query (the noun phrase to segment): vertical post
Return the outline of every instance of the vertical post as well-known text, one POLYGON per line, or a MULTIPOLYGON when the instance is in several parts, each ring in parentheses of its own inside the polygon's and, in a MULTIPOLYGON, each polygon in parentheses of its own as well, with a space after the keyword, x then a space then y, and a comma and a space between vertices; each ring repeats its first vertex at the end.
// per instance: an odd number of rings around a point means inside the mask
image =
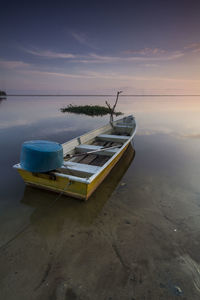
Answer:
POLYGON ((117 94, 115 102, 112 108, 111 108, 110 104, 106 101, 106 105, 107 105, 110 111, 110 123, 113 128, 113 117, 116 106, 119 98, 119 96, 122 92, 123 91, 118 91, 117 94))

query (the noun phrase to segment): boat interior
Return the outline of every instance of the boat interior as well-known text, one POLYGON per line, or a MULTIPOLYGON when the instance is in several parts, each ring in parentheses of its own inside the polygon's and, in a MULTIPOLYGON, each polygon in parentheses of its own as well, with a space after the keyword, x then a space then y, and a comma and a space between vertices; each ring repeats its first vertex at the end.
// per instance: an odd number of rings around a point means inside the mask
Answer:
POLYGON ((84 178, 88 178, 92 176, 99 171, 102 166, 113 156, 118 152, 123 145, 129 140, 133 132, 134 128, 134 124, 133 119, 128 119, 129 122, 123 118, 123 122, 117 122, 112 128, 111 126, 105 131, 101 134, 93 136, 88 135, 88 140, 82 144, 79 139, 79 143, 73 147, 73 149, 64 155, 64 165, 56 171, 68 175, 84 178))

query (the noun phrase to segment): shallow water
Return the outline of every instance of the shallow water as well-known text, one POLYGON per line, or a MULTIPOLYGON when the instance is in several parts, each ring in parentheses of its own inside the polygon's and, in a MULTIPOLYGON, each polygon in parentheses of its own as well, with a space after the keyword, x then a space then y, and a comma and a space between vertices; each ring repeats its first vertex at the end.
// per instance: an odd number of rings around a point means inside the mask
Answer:
POLYGON ((108 121, 108 117, 91 117, 61 113, 60 108, 70 103, 79 104, 103 104, 106 99, 100 98, 29 98, 9 98, 0 102, 0 131, 1 149, 0 162, 1 168, 0 195, 0 289, 4 299, 152 299, 174 299, 178 296, 184 299, 200 299, 200 257, 199 253, 200 243, 200 187, 199 183, 200 173, 200 98, 195 97, 121 98, 118 105, 118 110, 128 114, 133 113, 136 118, 138 129, 134 141, 135 153, 130 147, 126 154, 102 185, 98 188, 89 201, 85 203, 63 196, 56 201, 58 195, 48 192, 26 187, 17 172, 11 166, 19 161, 21 144, 26 140, 35 139, 53 140, 61 143, 102 125, 108 121))

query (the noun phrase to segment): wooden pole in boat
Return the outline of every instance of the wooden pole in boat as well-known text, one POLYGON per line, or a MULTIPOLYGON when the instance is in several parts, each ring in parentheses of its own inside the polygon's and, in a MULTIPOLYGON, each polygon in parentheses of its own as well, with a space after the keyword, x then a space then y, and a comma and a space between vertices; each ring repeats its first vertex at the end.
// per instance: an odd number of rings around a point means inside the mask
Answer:
POLYGON ((121 145, 117 146, 116 145, 114 146, 102 148, 100 148, 96 150, 91 150, 93 151, 79 153, 73 154, 68 154, 64 157, 66 158, 70 158, 80 156, 84 154, 86 155, 95 153, 99 152, 113 149, 121 147, 121 145))

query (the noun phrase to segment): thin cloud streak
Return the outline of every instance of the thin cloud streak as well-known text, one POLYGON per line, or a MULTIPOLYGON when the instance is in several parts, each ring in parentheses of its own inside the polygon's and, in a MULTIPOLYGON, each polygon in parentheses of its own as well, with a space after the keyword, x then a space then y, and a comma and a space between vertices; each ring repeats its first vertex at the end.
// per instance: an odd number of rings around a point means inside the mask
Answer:
POLYGON ((82 78, 89 79, 94 78, 90 75, 86 75, 88 74, 83 75, 81 74, 64 73, 52 72, 36 70, 27 70, 29 71, 23 70, 25 71, 21 71, 25 74, 34 75, 51 76, 67 78, 79 79, 82 78))
POLYGON ((187 45, 183 48, 186 49, 193 49, 199 47, 200 47, 200 43, 192 43, 187 45))
MULTIPOLYGON (((65 53, 56 52, 49 50, 42 51, 38 49, 34 50, 30 49, 23 49, 28 53, 37 56, 43 57, 49 59, 65 59, 69 62, 73 63, 92 64, 118 63, 123 62, 129 62, 127 63, 136 62, 155 62, 160 61, 158 62, 170 61, 178 59, 182 57, 187 54, 197 53, 200 52, 200 43, 192 43, 187 45, 181 50, 171 51, 163 49, 157 47, 153 48, 145 48, 137 50, 127 50, 123 52, 123 57, 121 54, 120 56, 102 55, 95 53, 89 53, 86 55, 81 54, 65 53)), ((92 45, 87 41, 87 37, 83 34, 79 34, 71 30, 70 33, 79 43, 86 44, 92 48, 98 49, 92 45)))
POLYGON ((200 52, 200 47, 198 48, 197 48, 192 51, 193 53, 197 53, 200 52))
POLYGON ((56 58, 65 59, 72 59, 77 57, 78 56, 70 53, 63 53, 55 52, 47 50, 46 51, 36 50, 24 49, 27 53, 37 56, 43 57, 49 59, 53 59, 51 58, 58 59, 56 58))
POLYGON ((190 44, 184 47, 184 49, 191 51, 192 53, 196 53, 200 52, 200 43, 193 43, 191 44, 190 44))
MULTIPOLYGON (((188 82, 199 83, 200 85, 200 80, 198 79, 184 78, 185 79, 180 78, 158 77, 136 76, 118 73, 95 72, 91 71, 86 71, 79 73, 66 73, 62 72, 44 71, 40 69, 39 70, 35 69, 33 65, 25 63, 26 62, 20 61, 6 61, 0 60, 0 67, 7 69, 14 69, 18 70, 18 72, 28 75, 52 76, 57 77, 69 78, 74 79, 100 79, 111 80, 134 81, 158 81, 179 82, 184 83, 188 82)), ((100 57, 98 56, 97 58, 101 60, 101 59, 109 61, 110 57, 100 57)), ((96 57, 93 53, 92 57, 96 57)))
POLYGON ((105 56, 95 54, 91 54, 88 56, 82 59, 71 60, 71 62, 78 63, 90 63, 88 64, 94 63, 98 63, 96 64, 103 63, 107 63, 126 62, 139 62, 158 61, 169 61, 174 60, 180 58, 184 56, 184 53, 180 51, 178 51, 174 53, 167 56, 153 57, 147 57, 135 56, 125 57, 105 56))
POLYGON ((87 35, 84 33, 79 33, 73 30, 70 30, 69 33, 73 38, 81 44, 93 49, 97 49, 95 50, 100 49, 94 45, 89 39, 87 35))
POLYGON ((31 65, 22 61, 14 61, 0 60, 0 67, 7 69, 11 69, 26 68, 30 66, 31 65))
POLYGON ((143 66, 148 68, 152 68, 150 67, 155 68, 159 67, 159 65, 158 64, 148 63, 150 64, 144 64, 143 66))
MULTIPOLYGON (((43 57, 49 59, 66 59, 69 61, 67 62, 78 63, 89 64, 93 63, 100 64, 107 63, 128 62, 138 62, 165 61, 169 61, 177 59, 183 56, 184 56, 184 52, 178 51, 173 52, 166 55, 158 56, 130 56, 126 57, 118 56, 111 56, 99 55, 95 53, 91 53, 87 55, 80 55, 69 53, 63 53, 55 52, 48 50, 47 51, 33 50, 26 49, 25 51, 33 55, 43 57)), ((156 55, 156 50, 155 53, 156 55)))
POLYGON ((67 78, 78 79, 104 79, 119 80, 134 81, 132 80, 141 81, 163 81, 176 82, 174 81, 181 82, 195 82, 200 84, 200 80, 196 79, 197 80, 189 79, 174 78, 162 77, 148 77, 140 76, 126 75, 118 73, 105 73, 86 71, 79 74, 67 73, 52 72, 36 70, 23 70, 25 71, 21 71, 25 74, 29 74, 47 76, 51 76, 67 78))
POLYGON ((134 54, 145 55, 162 55, 167 53, 169 51, 163 50, 165 49, 155 48, 143 48, 145 49, 133 50, 128 50, 123 53, 128 54, 134 55, 132 54, 136 55, 134 54))

